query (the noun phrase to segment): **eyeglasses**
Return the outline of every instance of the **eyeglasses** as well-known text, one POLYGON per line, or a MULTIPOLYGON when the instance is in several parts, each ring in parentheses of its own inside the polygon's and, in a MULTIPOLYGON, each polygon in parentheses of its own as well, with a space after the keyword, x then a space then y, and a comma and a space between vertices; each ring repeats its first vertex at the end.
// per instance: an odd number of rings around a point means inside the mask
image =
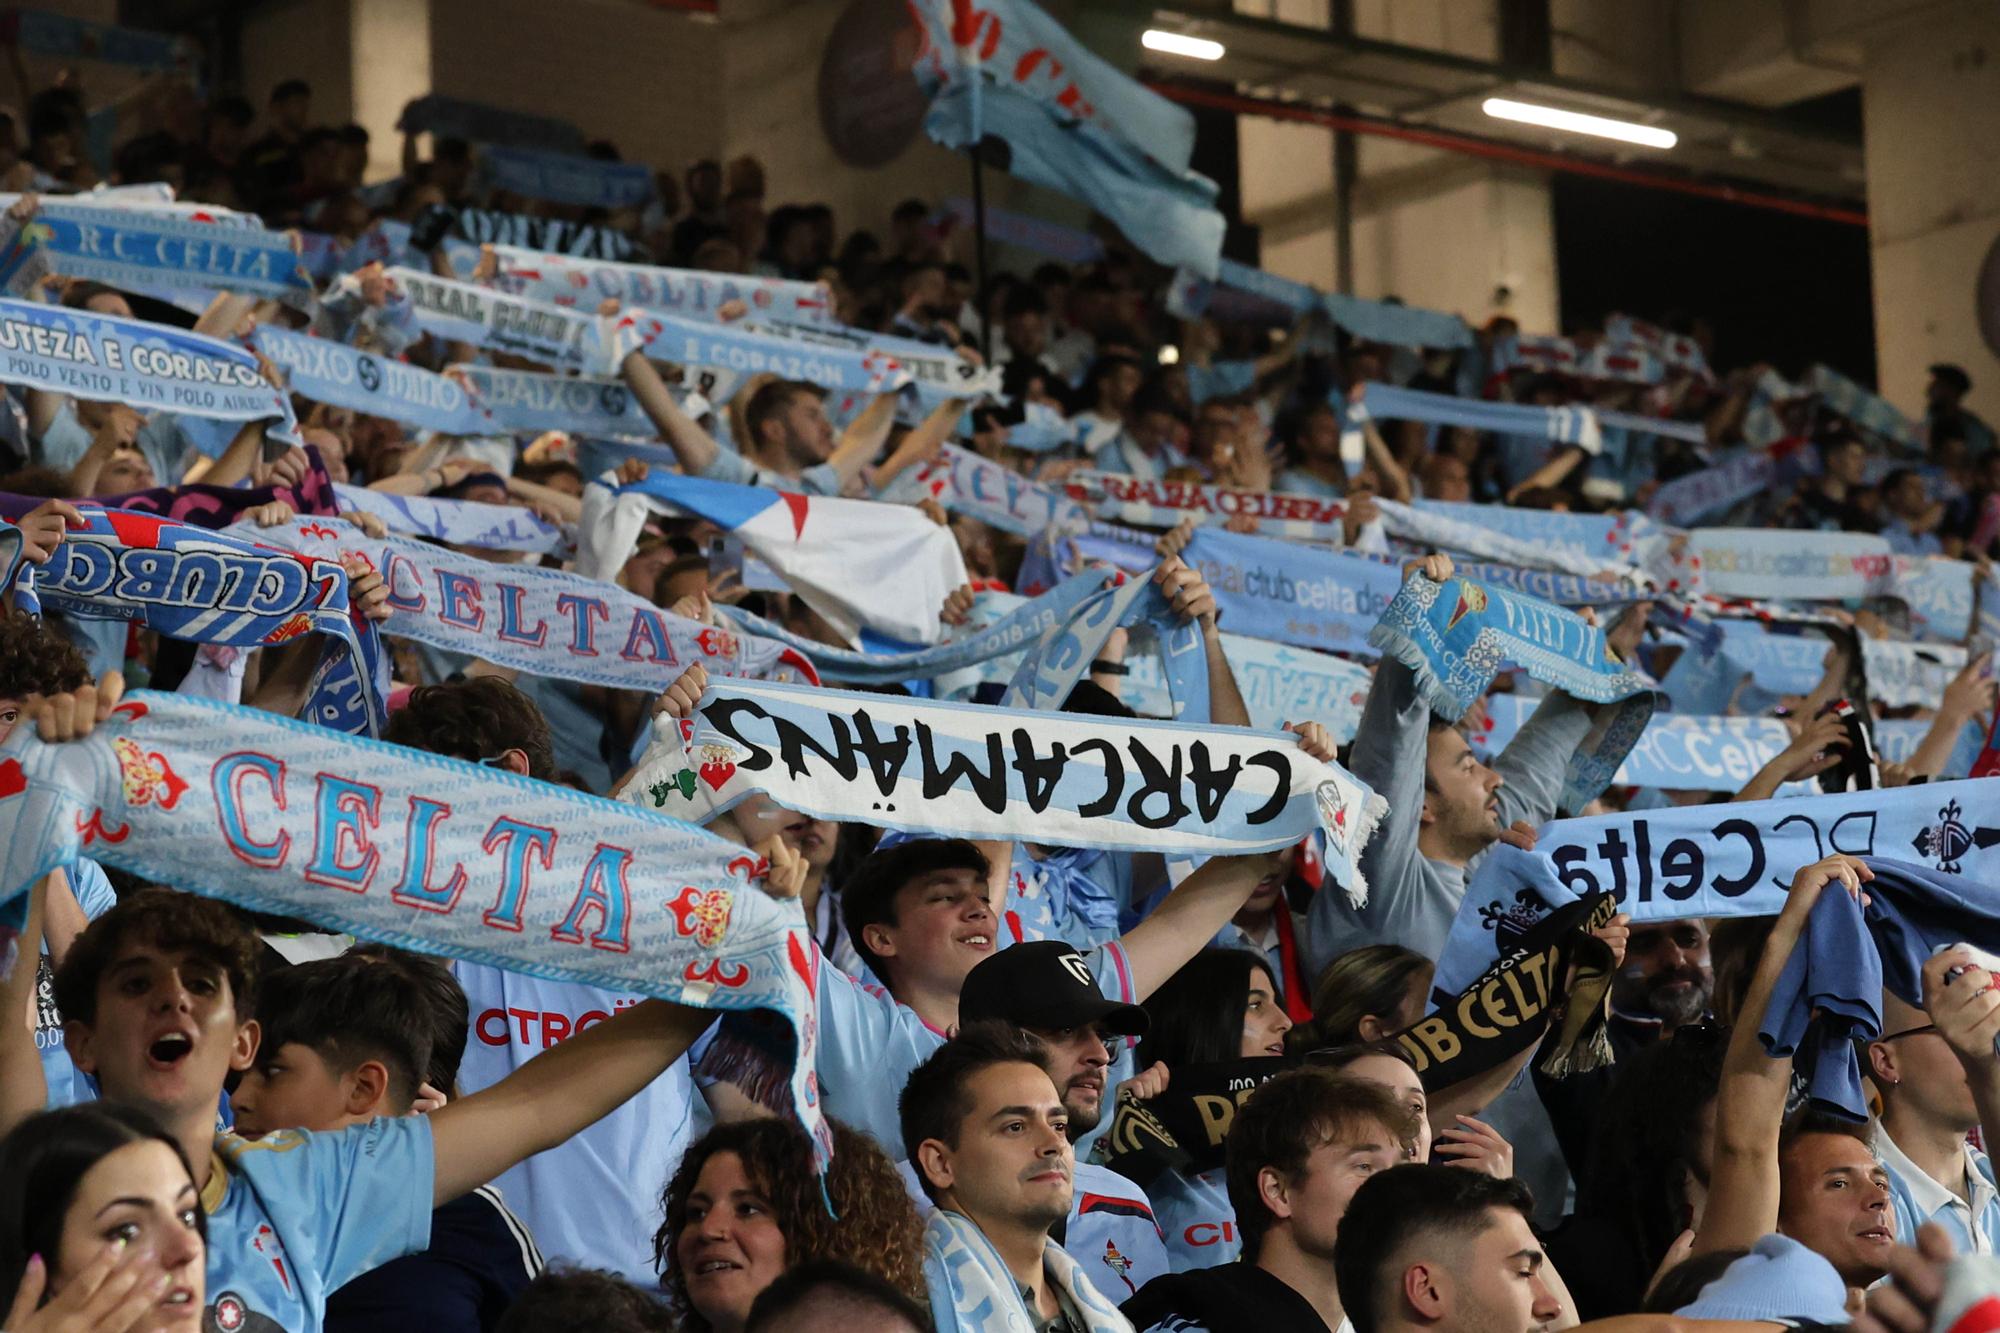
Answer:
POLYGON ((1905 1030, 1897 1033, 1884 1035, 1876 1040, 1884 1042, 1892 1041, 1910 1036, 1937 1032, 1938 1030, 1935 1024, 1928 1024, 1905 1030))

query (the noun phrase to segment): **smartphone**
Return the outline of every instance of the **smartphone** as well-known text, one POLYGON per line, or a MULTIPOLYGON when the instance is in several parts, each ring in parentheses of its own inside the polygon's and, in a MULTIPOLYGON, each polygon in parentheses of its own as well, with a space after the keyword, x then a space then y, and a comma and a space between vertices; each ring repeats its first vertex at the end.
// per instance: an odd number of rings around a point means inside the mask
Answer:
POLYGON ((745 550, 741 541, 718 535, 711 540, 708 555, 709 573, 711 587, 720 582, 724 575, 733 573, 739 586, 742 580, 745 557, 745 550))

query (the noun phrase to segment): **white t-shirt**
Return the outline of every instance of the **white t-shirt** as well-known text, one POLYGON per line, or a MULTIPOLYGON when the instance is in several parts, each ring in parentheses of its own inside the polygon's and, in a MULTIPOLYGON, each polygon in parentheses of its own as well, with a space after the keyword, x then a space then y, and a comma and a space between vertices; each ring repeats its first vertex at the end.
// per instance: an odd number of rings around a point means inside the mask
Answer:
MULTIPOLYGON (((629 1101, 562 1145, 528 1158, 495 1180, 513 1211, 525 1221, 548 1261, 611 1270, 649 1291, 658 1284, 650 1247, 662 1219, 661 1196, 690 1139, 706 1127, 705 1104, 699 1101, 684 1057, 629 1101)), ((454 969, 468 997, 472 1026, 460 1072, 461 1091, 467 1095, 496 1083, 548 1047, 644 998, 572 983, 553 982, 462 961, 454 969)))

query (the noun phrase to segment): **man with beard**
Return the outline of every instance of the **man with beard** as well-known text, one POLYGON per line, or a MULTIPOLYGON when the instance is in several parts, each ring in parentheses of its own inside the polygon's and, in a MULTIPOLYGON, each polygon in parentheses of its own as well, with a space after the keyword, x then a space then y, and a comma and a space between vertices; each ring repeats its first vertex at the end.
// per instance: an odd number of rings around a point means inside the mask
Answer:
POLYGON ((1067 1114, 1048 1071, 1049 1054, 1034 1037, 1006 1023, 969 1024, 912 1072, 899 1097, 900 1127, 924 1192, 936 1206, 926 1223, 924 1273, 938 1333, 982 1333, 989 1328, 1081 1330, 1085 1333, 1131 1333, 1131 1325, 1095 1286, 1093 1277, 1049 1234, 1070 1215, 1076 1162, 1068 1137, 1067 1114))
MULTIPOLYGON (((1064 941, 1022 941, 978 963, 965 978, 958 1007, 962 1024, 996 1018, 1026 1029, 1046 1047, 1049 1073, 1067 1115, 1067 1135, 1072 1146, 1099 1126, 1106 1114, 1107 1075, 1119 1045, 1146 1032, 1147 1016, 1144 1008, 1107 999, 1094 980, 1086 958, 1064 941)), ((1113 1300, 1126 1299, 1153 1278, 1171 1272, 1171 1264, 1148 1197, 1136 1183, 1095 1163, 1076 1161, 1070 1212, 1051 1234, 1113 1300)))
POLYGON ((1631 928, 1624 966, 1614 979, 1612 1001, 1614 1042, 1622 1038, 1637 1044, 1650 1039, 1671 1037, 1677 1028, 1700 1021, 1707 1014, 1713 987, 1706 922, 1698 919, 1635 925, 1631 928))

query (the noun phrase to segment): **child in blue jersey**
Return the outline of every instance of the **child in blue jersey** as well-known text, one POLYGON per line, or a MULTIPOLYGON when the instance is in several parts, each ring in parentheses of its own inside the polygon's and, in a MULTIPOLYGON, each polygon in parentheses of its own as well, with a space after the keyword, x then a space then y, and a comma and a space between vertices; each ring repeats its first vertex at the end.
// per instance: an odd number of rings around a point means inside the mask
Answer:
MULTIPOLYGON (((446 967, 433 960, 375 947, 282 969, 264 978, 256 1008, 262 1033, 258 1058, 233 1095, 237 1134, 252 1139, 289 1129, 327 1132, 407 1113, 425 1089, 452 1088, 467 1034, 466 1000, 446 967)), ((393 1260, 331 1293, 325 1319, 329 1333, 391 1327, 420 1327, 438 1333, 487 1333, 540 1269, 540 1257, 526 1229, 489 1186, 480 1188, 433 1210, 428 1249, 393 1260)))

